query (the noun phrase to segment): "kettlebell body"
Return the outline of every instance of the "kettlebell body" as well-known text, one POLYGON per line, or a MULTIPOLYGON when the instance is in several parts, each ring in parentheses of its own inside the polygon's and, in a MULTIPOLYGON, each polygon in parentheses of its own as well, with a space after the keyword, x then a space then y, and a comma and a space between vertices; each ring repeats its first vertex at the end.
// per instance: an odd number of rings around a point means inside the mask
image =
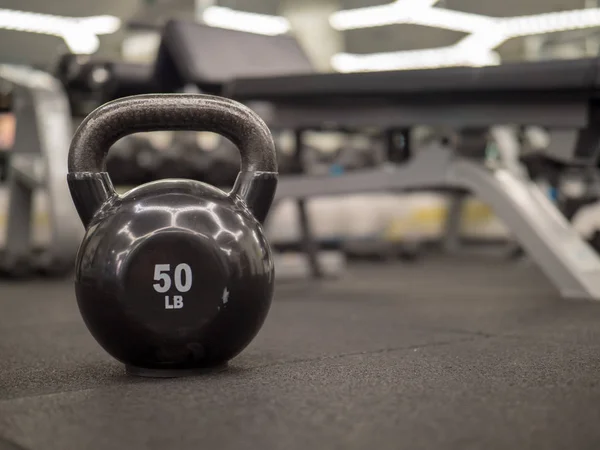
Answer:
MULTIPOLYGON (((274 270, 271 251, 261 226, 272 201, 277 181, 275 151, 266 126, 247 108, 228 100, 202 95, 159 95, 160 105, 155 105, 156 96, 138 96, 117 101, 97 109, 94 127, 112 114, 103 113, 102 108, 124 108, 134 119, 113 125, 110 138, 102 136, 103 127, 82 142, 80 132, 75 136, 70 157, 69 186, 86 230, 76 261, 75 287, 78 305, 85 323, 94 337, 107 352, 127 366, 130 372, 143 375, 176 376, 186 369, 207 368, 223 364, 243 350, 257 334, 267 315, 273 294, 274 270), (149 104, 156 106, 158 117, 167 110, 166 119, 159 129, 176 128, 183 118, 172 112, 192 108, 199 114, 187 128, 220 132, 229 136, 239 146, 242 156, 242 168, 232 192, 226 193, 214 187, 195 180, 162 180, 142 185, 123 195, 116 194, 107 172, 93 168, 95 147, 106 153, 108 143, 115 140, 115 127, 129 131, 140 119, 136 114, 149 104)), ((150 127, 145 118, 143 128, 150 127)))

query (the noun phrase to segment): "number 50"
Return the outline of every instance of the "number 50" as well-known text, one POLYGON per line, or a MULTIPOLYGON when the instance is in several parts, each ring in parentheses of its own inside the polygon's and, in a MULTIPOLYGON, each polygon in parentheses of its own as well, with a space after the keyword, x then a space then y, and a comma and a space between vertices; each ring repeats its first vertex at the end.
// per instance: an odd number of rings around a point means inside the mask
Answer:
MULTIPOLYGON (((175 267, 174 276, 175 287, 178 292, 188 292, 192 286, 192 271, 189 265, 184 263, 180 263, 175 267)), ((153 286, 156 292, 161 293, 165 293, 171 288, 172 282, 169 272, 170 272, 170 264, 156 264, 154 271, 154 280, 161 283, 154 283, 153 286)))

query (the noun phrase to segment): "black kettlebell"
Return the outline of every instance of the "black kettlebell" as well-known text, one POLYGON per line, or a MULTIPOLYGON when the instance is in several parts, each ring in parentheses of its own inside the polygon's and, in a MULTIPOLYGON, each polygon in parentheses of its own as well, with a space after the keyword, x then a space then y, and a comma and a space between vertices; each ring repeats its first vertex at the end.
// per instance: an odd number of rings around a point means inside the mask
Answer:
POLYGON ((84 120, 74 135, 68 158, 68 182, 72 197, 86 230, 76 261, 75 288, 81 314, 92 335, 108 353, 125 364, 129 373, 148 376, 177 376, 201 368, 221 366, 244 349, 258 332, 266 317, 273 294, 274 269, 271 251, 261 226, 272 203, 278 178, 274 144, 267 126, 254 112, 237 102, 218 97, 193 94, 156 94, 122 98, 99 107, 84 120), (241 170, 230 194, 198 181, 182 179, 161 180, 142 185, 120 196, 116 193, 104 165, 108 150, 119 138, 137 131, 192 130, 217 132, 235 143, 241 154, 241 170))

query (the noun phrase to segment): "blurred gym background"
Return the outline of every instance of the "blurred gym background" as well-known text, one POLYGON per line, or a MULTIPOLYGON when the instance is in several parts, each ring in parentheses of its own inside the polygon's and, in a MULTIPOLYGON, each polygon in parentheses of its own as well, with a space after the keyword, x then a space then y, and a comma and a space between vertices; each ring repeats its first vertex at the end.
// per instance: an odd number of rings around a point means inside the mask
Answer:
MULTIPOLYGON (((261 76, 317 72, 358 72, 488 66, 527 61, 587 58, 597 56, 600 43, 600 9, 597 0, 530 0, 497 2, 469 0, 315 0, 108 0, 104 2, 65 0, 55 2, 3 0, 0 11, 0 63, 43 71, 59 79, 68 97, 73 128, 96 106, 120 95, 161 90, 153 76, 167 20, 193 21, 211 27, 239 31, 269 38, 286 35, 294 39, 304 55, 298 60, 281 61, 271 74, 267 66, 261 76)), ((443 242, 450 203, 455 200, 446 192, 416 191, 408 193, 390 193, 311 198, 307 204, 308 218, 315 239, 330 259, 334 272, 340 271, 347 257, 386 259, 418 257, 424 245, 443 242)), ((496 143, 487 130, 462 130, 417 126, 394 135, 395 156, 388 151, 390 135, 377 129, 348 132, 337 130, 308 131, 304 134, 302 158, 294 158, 295 132, 287 129, 275 130, 282 174, 327 174, 332 176, 404 160, 410 151, 432 144, 461 145, 493 153, 496 143)), ((238 154, 228 141, 206 133, 137 133, 117 143, 109 156, 108 170, 121 191, 150 180, 173 177, 190 177, 223 187, 231 186, 237 172, 238 154)), ((522 163, 585 238, 595 244, 600 212, 595 212, 598 188, 595 167, 582 169, 552 158, 544 151, 551 145, 552 133, 541 127, 521 127, 518 132, 522 163)), ((467 196, 461 209, 461 239, 479 244, 512 243, 511 233, 485 204, 467 196)), ((301 214, 295 201, 285 199, 277 204, 266 227, 275 248, 289 256, 302 246, 301 214)), ((216 38, 197 42, 209 67, 226 64, 229 78, 253 74, 254 67, 269 59, 268 49, 228 56, 216 38), (235 59, 235 65, 222 62, 228 58, 235 59)), ((49 198, 41 188, 34 193, 32 223, 34 248, 46 248, 52 240, 52 203, 71 199, 49 198)), ((4 112, 0 117, 0 147, 3 151, 4 179, 14 146, 16 123, 10 82, 0 84, 4 112)), ((10 240, 7 222, 9 203, 7 189, 0 194, 0 246, 10 240)))
MULTIPOLYGON (((0 0, 0 303, 0 449, 234 448, 455 449, 598 449, 600 322, 600 102, 600 0, 60 0, 0 0), (132 381, 86 330, 74 296, 72 268, 83 230, 66 183, 68 149, 75 127, 96 107, 124 96, 160 92, 197 92, 224 96, 246 104, 264 118, 275 139, 280 174, 276 197, 263 228, 272 245, 277 283, 269 317, 254 342, 224 371, 173 380, 132 381)), ((239 170, 239 155, 231 142, 211 133, 155 132, 130 135, 112 145, 106 167, 119 192, 163 178, 191 178, 228 190, 239 170)), ((159 329, 182 331, 169 317, 159 329)), ((204 346, 191 342, 188 354, 204 354, 204 346)), ((118 285, 99 271, 102 284, 118 285)), ((174 341, 165 338, 166 359, 174 341)), ((128 314, 136 307, 123 301, 128 314)), ((220 301, 230 301, 227 288, 220 301)))

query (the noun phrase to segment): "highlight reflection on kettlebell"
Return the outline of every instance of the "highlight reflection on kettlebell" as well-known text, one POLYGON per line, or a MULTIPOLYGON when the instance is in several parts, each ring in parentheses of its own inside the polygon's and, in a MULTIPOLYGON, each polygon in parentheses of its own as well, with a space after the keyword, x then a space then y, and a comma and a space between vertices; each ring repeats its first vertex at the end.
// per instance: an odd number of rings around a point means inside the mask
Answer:
MULTIPOLYGON (((171 221, 170 226, 174 227, 178 227, 177 219, 178 215, 186 213, 203 212, 207 212, 212 215, 216 224, 220 226, 220 228, 215 235, 211 236, 215 239, 222 234, 229 234, 236 240, 244 233, 243 229, 230 230, 224 224, 220 223, 218 214, 214 212, 214 208, 218 205, 215 203, 209 203, 206 207, 198 206, 194 206, 182 208, 178 208, 136 205, 134 209, 134 213, 143 213, 147 211, 152 211, 163 212, 167 214, 171 217, 171 221)), ((243 219, 239 214, 238 217, 243 226, 243 219)), ((133 236, 133 240, 138 239, 133 236)))
POLYGON ((126 365, 128 372, 148 376, 177 376, 190 370, 221 365, 243 350, 257 334, 267 315, 273 294, 274 270, 271 251, 261 226, 272 203, 277 183, 277 167, 274 144, 268 128, 256 114, 239 103, 219 97, 183 94, 160 94, 129 97, 103 105, 88 116, 77 130, 70 149, 68 182, 75 205, 86 230, 76 261, 75 287, 80 311, 91 333, 107 352, 126 365), (170 129, 217 132, 230 139, 241 151, 241 168, 232 191, 228 193, 198 181, 182 179, 163 180, 144 184, 122 195, 117 194, 104 167, 104 160, 111 145, 122 136, 136 132, 170 129))

